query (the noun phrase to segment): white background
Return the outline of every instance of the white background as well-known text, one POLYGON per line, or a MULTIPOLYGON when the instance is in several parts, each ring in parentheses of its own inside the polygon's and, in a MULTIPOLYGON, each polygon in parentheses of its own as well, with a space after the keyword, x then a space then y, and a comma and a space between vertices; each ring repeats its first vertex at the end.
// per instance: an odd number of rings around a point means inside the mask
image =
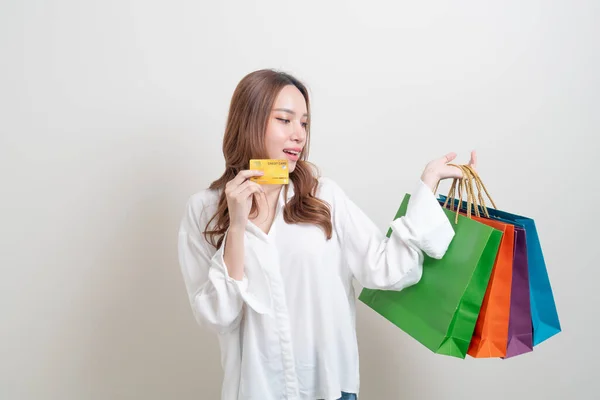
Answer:
POLYGON ((222 174, 221 142, 229 100, 239 79, 255 69, 273 67, 292 73, 309 85, 313 102, 312 161, 321 167, 322 174, 335 179, 384 231, 406 191, 412 190, 426 162, 454 150, 462 164, 472 148, 478 151, 480 173, 500 208, 536 219, 564 331, 526 355, 508 360, 462 360, 435 355, 359 302, 358 315, 363 399, 594 399, 598 394, 599 303, 597 177, 600 89, 599 1, 347 1, 343 2, 275 1, 63 1, 3 0, 0 4, 0 319, 0 398, 10 400, 218 399, 222 377, 216 338, 196 325, 187 301, 176 253, 177 228, 188 197, 222 174))

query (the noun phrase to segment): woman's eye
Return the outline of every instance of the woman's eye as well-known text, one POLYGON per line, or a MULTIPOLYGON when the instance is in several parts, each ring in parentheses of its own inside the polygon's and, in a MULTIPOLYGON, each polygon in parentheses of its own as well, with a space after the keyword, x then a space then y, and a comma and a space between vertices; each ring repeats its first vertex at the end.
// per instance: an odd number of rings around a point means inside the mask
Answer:
POLYGON ((308 124, 309 123, 303 122, 305 123, 302 123, 303 128, 307 128, 308 124))
POLYGON ((290 123, 290 120, 289 119, 277 118, 276 119, 285 123, 286 124, 290 123))

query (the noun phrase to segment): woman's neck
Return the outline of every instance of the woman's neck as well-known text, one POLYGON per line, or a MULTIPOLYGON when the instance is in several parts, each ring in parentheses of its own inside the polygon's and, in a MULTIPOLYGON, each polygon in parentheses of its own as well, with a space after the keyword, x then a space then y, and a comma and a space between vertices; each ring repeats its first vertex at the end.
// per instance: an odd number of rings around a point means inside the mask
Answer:
POLYGON ((282 189, 283 185, 262 185, 262 187, 266 194, 268 198, 277 197, 282 189))

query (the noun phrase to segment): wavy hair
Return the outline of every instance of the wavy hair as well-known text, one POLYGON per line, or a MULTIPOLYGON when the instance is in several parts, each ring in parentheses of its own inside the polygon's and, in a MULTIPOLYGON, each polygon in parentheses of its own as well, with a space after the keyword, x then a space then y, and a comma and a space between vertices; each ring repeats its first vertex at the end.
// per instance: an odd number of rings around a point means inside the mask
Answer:
MULTIPOLYGON (((224 188, 241 170, 248 169, 250 159, 268 158, 264 139, 271 110, 280 91, 287 85, 293 85, 302 93, 310 116, 310 102, 307 88, 297 79, 289 74, 269 69, 263 69, 248 74, 239 82, 232 96, 223 141, 223 152, 226 166, 223 175, 210 185, 210 189, 222 190, 215 215, 208 222, 203 233, 207 241, 218 249, 222 244, 224 235, 229 226, 230 221, 224 188)), ((316 166, 307 161, 310 137, 310 117, 306 129, 307 134, 306 143, 294 170, 289 174, 295 190, 292 198, 285 206, 283 215, 286 223, 306 223, 318 225, 322 228, 327 239, 331 239, 332 233, 331 211, 328 204, 314 196, 318 183, 316 166)), ((253 199, 250 214, 258 212, 257 200, 253 199)), ((288 186, 284 186, 285 199, 288 195, 288 186)))

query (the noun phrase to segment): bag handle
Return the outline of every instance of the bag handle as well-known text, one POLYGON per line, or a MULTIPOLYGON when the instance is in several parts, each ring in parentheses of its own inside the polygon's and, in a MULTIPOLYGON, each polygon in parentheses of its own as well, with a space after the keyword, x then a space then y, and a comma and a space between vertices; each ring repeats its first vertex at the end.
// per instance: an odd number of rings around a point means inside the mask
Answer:
MULTIPOLYGON (((464 166, 471 171, 471 173, 474 178, 476 184, 478 189, 478 193, 480 201, 484 206, 485 204, 485 200, 482 193, 482 188, 494 208, 498 208, 497 207, 494 201, 488 191, 486 187, 480 177, 474 169, 474 168, 469 165, 464 166)), ((486 207, 486 211, 487 213, 487 209, 486 207)))
MULTIPOLYGON (((450 202, 450 210, 455 211, 456 190, 458 190, 458 204, 456 211, 455 223, 458 223, 458 217, 463 201, 463 189, 466 193, 467 209, 467 217, 471 219, 471 212, 474 205, 475 216, 480 217, 480 208, 483 210, 483 214, 488 218, 490 217, 485 203, 484 192, 491 202, 494 208, 497 208, 495 203, 477 172, 469 165, 465 165, 447 164, 459 168, 463 173, 462 178, 454 178, 444 204, 443 207, 446 208, 450 202), (477 196, 475 193, 473 185, 473 180, 477 189, 477 196)), ((434 191, 437 192, 439 181, 434 191)))

